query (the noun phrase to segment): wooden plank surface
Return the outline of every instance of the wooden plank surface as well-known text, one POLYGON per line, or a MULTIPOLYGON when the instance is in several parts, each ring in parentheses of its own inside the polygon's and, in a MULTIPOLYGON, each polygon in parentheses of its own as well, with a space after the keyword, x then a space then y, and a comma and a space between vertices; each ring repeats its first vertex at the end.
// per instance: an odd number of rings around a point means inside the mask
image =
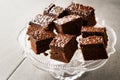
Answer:
POLYGON ((46 72, 43 71, 38 69, 30 63, 29 59, 25 59, 25 60, 21 65, 9 79, 10 80, 55 80, 51 75, 46 72))

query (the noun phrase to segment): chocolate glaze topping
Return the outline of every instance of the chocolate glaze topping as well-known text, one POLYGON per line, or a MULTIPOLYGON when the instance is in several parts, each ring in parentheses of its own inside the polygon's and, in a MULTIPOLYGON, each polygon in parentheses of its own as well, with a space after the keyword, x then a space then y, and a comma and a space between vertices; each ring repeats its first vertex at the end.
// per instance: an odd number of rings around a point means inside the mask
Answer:
POLYGON ((39 25, 43 27, 47 27, 54 19, 55 18, 45 15, 38 14, 33 20, 32 18, 32 22, 31 20, 29 24, 33 24, 31 23, 39 25))
POLYGON ((81 4, 76 3, 72 3, 67 9, 67 10, 71 10, 70 11, 79 15, 85 16, 84 17, 89 15, 93 10, 94 12, 94 9, 92 7, 88 6, 84 6, 81 4))
POLYGON ((83 45, 94 44, 98 44, 103 43, 103 37, 101 36, 91 36, 84 38, 80 39, 80 44, 83 45))
POLYGON ((53 39, 53 43, 52 41, 50 45, 52 46, 53 45, 59 47, 63 47, 74 37, 76 36, 66 34, 62 35, 63 34, 59 34, 53 39))
POLYGON ((58 16, 60 16, 58 15, 64 11, 64 9, 62 7, 57 6, 53 7, 50 11, 49 14, 57 17, 58 16))
POLYGON ((106 28, 105 27, 101 28, 94 27, 90 27, 86 26, 88 27, 82 27, 81 32, 106 32, 106 28))
POLYGON ((46 39, 55 37, 55 34, 54 33, 50 31, 46 31, 43 29, 39 30, 37 30, 30 33, 30 37, 31 35, 34 39, 39 40, 45 40, 46 39))
POLYGON ((81 17, 77 15, 69 15, 67 16, 66 16, 62 18, 55 20, 54 22, 60 25, 66 23, 75 19, 77 19, 81 17))

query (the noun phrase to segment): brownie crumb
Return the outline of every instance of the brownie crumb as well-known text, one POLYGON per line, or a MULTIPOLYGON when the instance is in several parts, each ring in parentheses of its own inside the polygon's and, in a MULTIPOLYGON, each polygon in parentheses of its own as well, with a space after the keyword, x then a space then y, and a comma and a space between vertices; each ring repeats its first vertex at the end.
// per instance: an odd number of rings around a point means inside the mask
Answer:
POLYGON ((30 37, 28 37, 28 40, 30 40, 30 37))
POLYGON ((46 52, 42 53, 46 56, 48 56, 48 53, 44 53, 46 52))

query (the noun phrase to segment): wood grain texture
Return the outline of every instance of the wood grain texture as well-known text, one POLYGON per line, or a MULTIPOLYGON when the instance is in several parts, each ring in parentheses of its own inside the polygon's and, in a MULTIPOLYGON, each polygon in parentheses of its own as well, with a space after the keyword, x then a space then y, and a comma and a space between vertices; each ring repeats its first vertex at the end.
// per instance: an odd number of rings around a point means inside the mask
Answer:
POLYGON ((46 72, 43 71, 38 69, 30 63, 29 59, 25 59, 25 60, 21 65, 9 79, 10 80, 55 80, 51 75, 46 72))

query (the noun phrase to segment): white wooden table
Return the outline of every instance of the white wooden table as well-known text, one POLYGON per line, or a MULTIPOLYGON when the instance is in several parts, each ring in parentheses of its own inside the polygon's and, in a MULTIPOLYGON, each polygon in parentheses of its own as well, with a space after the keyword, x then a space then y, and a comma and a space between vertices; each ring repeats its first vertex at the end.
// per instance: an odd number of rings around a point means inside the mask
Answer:
MULTIPOLYGON (((56 80, 47 73, 40 70, 39 70, 30 63, 28 59, 23 60, 23 51, 20 47, 17 41, 17 37, 19 32, 32 17, 41 12, 44 8, 46 6, 49 4, 50 0, 0 0, 0 80, 56 80)), ((88 72, 84 74, 83 75, 82 77, 77 79, 78 80, 120 80, 120 37, 120 0, 82 0, 83 2, 83 3, 91 5, 96 9, 96 15, 103 19, 105 19, 107 24, 111 26, 116 32, 118 40, 117 39, 116 52, 114 55, 113 54, 107 63, 102 67, 101 68, 94 71, 88 72)), ((76 0, 79 1, 81 0, 76 0)))

